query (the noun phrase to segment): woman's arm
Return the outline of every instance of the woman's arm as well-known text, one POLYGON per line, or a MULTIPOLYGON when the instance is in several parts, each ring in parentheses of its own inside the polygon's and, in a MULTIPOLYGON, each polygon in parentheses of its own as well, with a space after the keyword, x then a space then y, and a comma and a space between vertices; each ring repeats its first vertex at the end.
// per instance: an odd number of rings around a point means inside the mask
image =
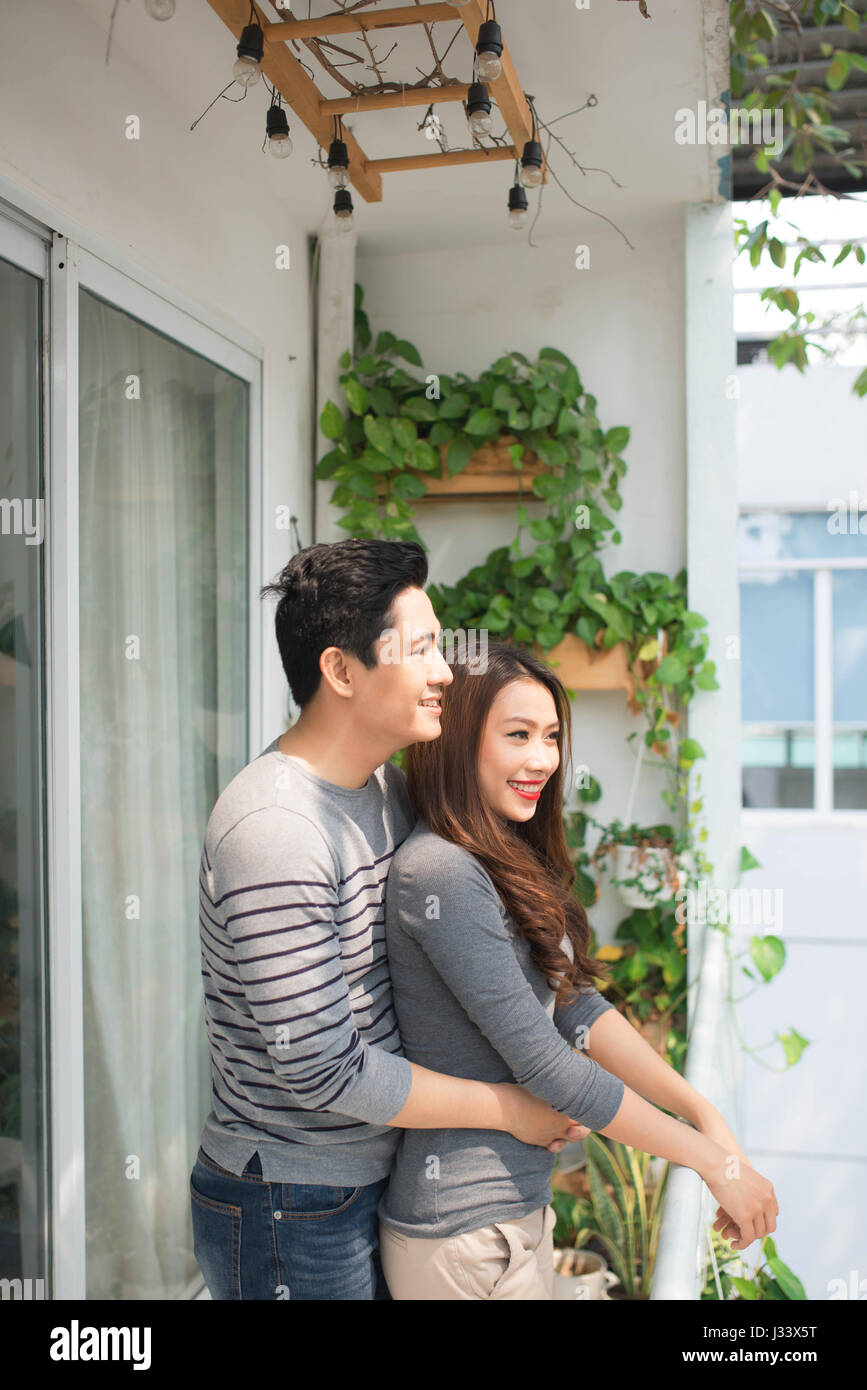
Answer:
MULTIPOLYGON (((615 1009, 611 1008, 599 1014, 589 1027, 583 1049, 590 1057, 649 1101, 684 1118, 697 1127, 704 1107, 710 1103, 667 1062, 663 1059, 628 1020, 615 1009)), ((574 1045, 581 1047, 580 1038, 574 1045)))

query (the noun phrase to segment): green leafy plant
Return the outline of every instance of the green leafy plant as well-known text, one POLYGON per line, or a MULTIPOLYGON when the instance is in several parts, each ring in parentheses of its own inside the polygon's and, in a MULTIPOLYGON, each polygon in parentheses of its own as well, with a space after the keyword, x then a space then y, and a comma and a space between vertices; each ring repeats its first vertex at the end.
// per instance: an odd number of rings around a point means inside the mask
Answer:
MULTIPOLYGON (((781 112, 782 140, 778 156, 761 146, 752 157, 752 164, 769 179, 756 198, 766 198, 776 219, 786 190, 799 195, 828 192, 813 170, 817 154, 843 170, 850 178, 864 180, 867 162, 853 145, 849 133, 834 123, 835 96, 846 84, 853 70, 867 71, 867 57, 851 49, 823 42, 821 52, 828 65, 821 80, 805 85, 801 62, 779 73, 761 73, 770 64, 764 47, 784 33, 800 32, 803 19, 811 15, 816 26, 839 24, 850 34, 860 34, 864 17, 844 0, 792 0, 785 9, 777 3, 756 4, 754 0, 733 0, 729 8, 731 51, 731 94, 747 110, 781 112), (779 167, 784 159, 803 180, 800 184, 784 176, 779 167), (753 91, 747 88, 759 77, 753 91)), ((813 312, 801 312, 800 297, 792 286, 765 289, 760 298, 791 318, 786 328, 768 344, 768 357, 780 369, 791 363, 802 373, 807 367, 809 346, 832 358, 834 352, 811 335, 830 327, 848 333, 858 328, 866 313, 860 305, 851 314, 830 314, 819 321, 813 312)), ((735 219, 736 254, 746 254, 755 268, 765 255, 777 269, 785 268, 790 250, 793 256, 793 279, 804 262, 827 264, 822 248, 801 234, 793 221, 789 223, 795 233, 794 245, 788 246, 771 230, 767 217, 751 226, 746 219, 735 219)), ((836 267, 853 255, 859 264, 865 264, 865 248, 857 242, 842 242, 831 266, 836 267)), ((867 368, 859 374, 851 389, 860 397, 867 395, 867 368)))
POLYGON ((583 1140, 587 1155, 586 1170, 590 1192, 589 1209, 586 1204, 573 1213, 574 1238, 582 1237, 582 1244, 591 1238, 603 1249, 609 1265, 620 1281, 625 1297, 643 1300, 649 1296, 658 1242, 664 1194, 670 1165, 665 1165, 658 1179, 652 1179, 650 1173, 651 1155, 592 1133, 583 1140), (591 1211, 593 1230, 587 1225, 591 1211), (575 1215, 582 1223, 579 1227, 574 1224, 575 1215))
POLYGON ((537 539, 554 534, 554 513, 575 529, 576 508, 581 506, 582 527, 569 554, 576 558, 591 554, 612 534, 619 540, 610 513, 622 506, 618 485, 627 467, 620 454, 630 435, 624 426, 603 433, 595 412, 596 399, 584 391, 576 366, 557 348, 543 347, 534 363, 517 350, 503 355, 476 379, 462 372, 413 377, 401 363, 424 369, 416 346, 388 331, 381 331, 373 344, 360 285, 356 285, 355 348, 340 358, 341 380, 347 411, 329 399, 320 415, 320 427, 333 446, 317 464, 316 477, 335 480, 331 503, 346 510, 338 523, 356 535, 423 541, 415 528, 413 504, 428 491, 424 476, 440 472, 440 447, 445 447, 446 470, 453 476, 464 470, 480 445, 507 435, 512 463, 520 475, 528 452, 540 459, 549 472, 533 480, 533 495, 547 502, 552 514, 535 524, 537 539))
POLYGON ((803 1285, 787 1264, 778 1257, 775 1243, 770 1236, 763 1237, 760 1242, 761 1260, 752 1270, 741 1253, 732 1251, 731 1247, 711 1226, 710 1233, 719 1282, 714 1271, 714 1263, 709 1254, 706 1260, 704 1283, 700 1300, 748 1301, 765 1300, 785 1301, 792 1300, 806 1300, 807 1296, 803 1285))

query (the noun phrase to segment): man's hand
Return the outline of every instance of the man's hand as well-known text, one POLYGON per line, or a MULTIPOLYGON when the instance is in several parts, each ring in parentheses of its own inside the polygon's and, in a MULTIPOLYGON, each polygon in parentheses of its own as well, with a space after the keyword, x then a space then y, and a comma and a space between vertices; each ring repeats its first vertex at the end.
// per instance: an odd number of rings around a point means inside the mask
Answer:
POLYGON ((550 1105, 523 1088, 509 1085, 508 1090, 508 1131, 524 1143, 545 1148, 552 1153, 557 1153, 567 1144, 581 1139, 591 1132, 589 1128, 576 1122, 553 1109, 550 1105))

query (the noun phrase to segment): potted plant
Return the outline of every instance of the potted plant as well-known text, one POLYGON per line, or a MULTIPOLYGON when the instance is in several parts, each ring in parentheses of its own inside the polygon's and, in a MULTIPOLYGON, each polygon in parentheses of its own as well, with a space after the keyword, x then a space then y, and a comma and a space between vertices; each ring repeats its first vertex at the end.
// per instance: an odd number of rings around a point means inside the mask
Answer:
POLYGON ((625 905, 631 909, 649 908, 658 903, 668 902, 687 884, 688 862, 685 850, 677 851, 676 846, 680 838, 669 823, 642 827, 634 823, 624 826, 615 820, 607 829, 606 835, 597 848, 597 856, 613 855, 613 881, 625 905))
POLYGON ((553 1296, 555 1300, 594 1299, 609 1299, 608 1290, 618 1282, 617 1276, 611 1271, 601 1250, 590 1247, 598 1231, 584 1171, 571 1170, 567 1175, 559 1163, 552 1181, 553 1191, 553 1205, 557 1219, 554 1232, 554 1267, 553 1296))

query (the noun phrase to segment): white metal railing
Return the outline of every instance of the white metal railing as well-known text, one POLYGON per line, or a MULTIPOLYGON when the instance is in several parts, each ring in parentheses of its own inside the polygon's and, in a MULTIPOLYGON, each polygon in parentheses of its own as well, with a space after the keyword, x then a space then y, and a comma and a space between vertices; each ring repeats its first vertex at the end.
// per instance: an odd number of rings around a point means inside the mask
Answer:
MULTIPOLYGON (((701 959, 695 995, 689 1015, 686 1079, 719 1109, 736 1135, 739 1128, 738 1106, 739 1088, 739 1055, 729 1018, 727 1001, 728 967, 723 934, 711 925, 704 925, 699 944, 701 959)), ((700 1297, 711 1226, 717 1204, 698 1173, 682 1165, 671 1165, 651 1290, 651 1300, 695 1300, 700 1297)))

